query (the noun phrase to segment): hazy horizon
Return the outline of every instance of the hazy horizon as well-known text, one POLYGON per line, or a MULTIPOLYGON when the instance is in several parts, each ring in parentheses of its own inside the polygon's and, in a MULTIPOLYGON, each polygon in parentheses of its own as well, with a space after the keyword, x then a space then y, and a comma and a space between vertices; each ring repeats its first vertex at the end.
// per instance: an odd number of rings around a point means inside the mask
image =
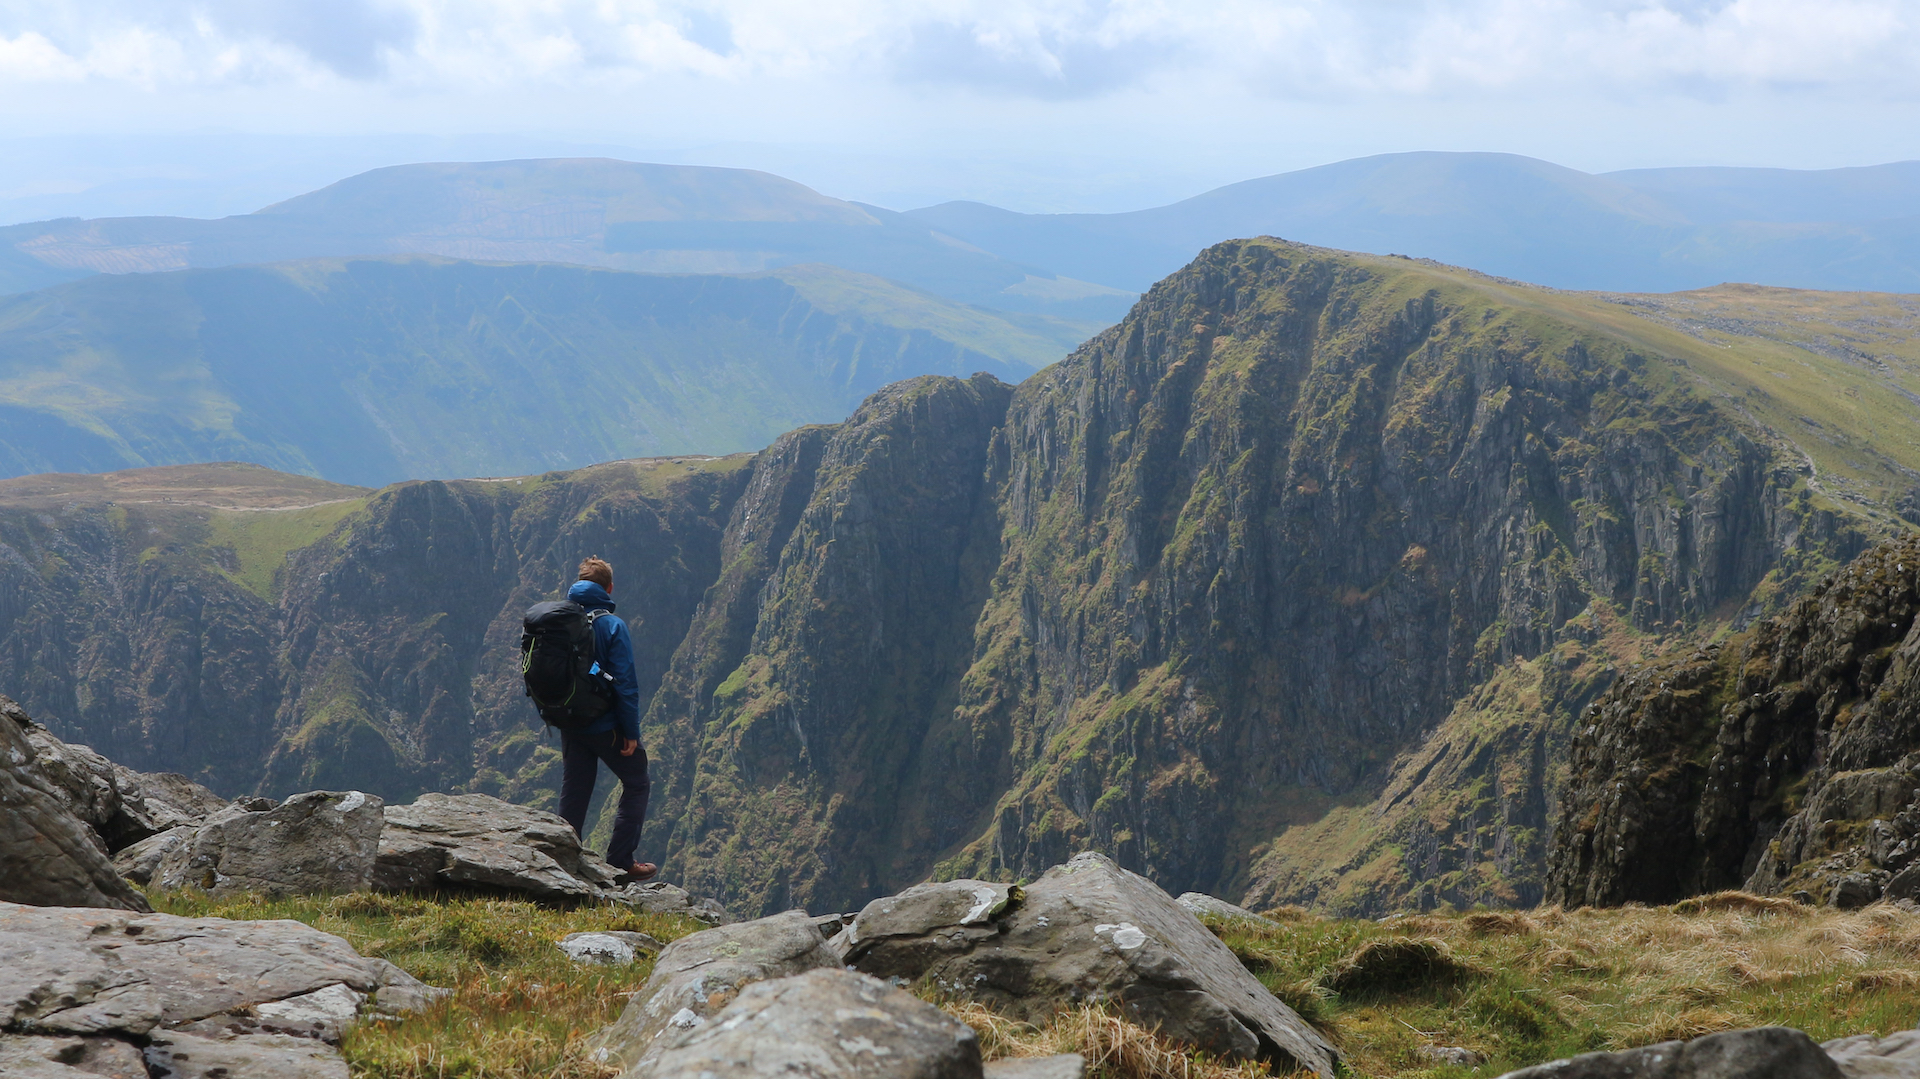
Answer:
POLYGON ((357 0, 321 9, 300 3, 0 3, 0 93, 13 106, 0 133, 0 219, 150 213, 215 216, 246 211, 373 167, 418 161, 597 154, 634 160, 760 168, 841 197, 901 210, 961 198, 1018 210, 1111 212, 1164 204, 1228 183, 1381 153, 1423 150, 1516 152, 1592 173, 1644 167, 1714 165, 1818 169, 1920 159, 1920 27, 1911 4, 1886 0, 1807 6, 1776 0, 1616 0, 1517 7, 1492 0, 1228 3, 1193 11, 1137 2, 835 4, 798 11, 750 0, 702 4, 357 0))

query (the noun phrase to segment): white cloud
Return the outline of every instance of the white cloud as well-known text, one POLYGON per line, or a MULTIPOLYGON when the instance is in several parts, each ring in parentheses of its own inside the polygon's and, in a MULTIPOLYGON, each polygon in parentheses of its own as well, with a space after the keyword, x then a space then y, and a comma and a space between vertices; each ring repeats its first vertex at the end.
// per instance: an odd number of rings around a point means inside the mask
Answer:
POLYGON ((662 77, 714 79, 819 78, 843 82, 953 84, 1011 96, 1087 96, 1167 78, 1198 80, 1277 97, 1321 100, 1354 94, 1425 95, 1572 87, 1607 93, 1643 91, 1712 93, 1782 84, 1870 88, 1910 95, 1920 86, 1920 37, 1911 0, 1474 0, 1234 0, 1202 5, 1143 0, 1036 0, 1017 4, 964 0, 695 0, 87 0, 0 0, 0 79, 51 82, 83 77, 145 88, 274 82, 392 84, 446 90, 517 83, 589 86, 662 77))

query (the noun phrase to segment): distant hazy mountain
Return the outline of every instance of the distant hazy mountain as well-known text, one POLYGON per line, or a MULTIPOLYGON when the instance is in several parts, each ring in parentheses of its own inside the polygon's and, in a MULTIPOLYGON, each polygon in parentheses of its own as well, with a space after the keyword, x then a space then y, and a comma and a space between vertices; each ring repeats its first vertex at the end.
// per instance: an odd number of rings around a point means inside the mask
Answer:
POLYGON ((603 159, 550 159, 476 163, 407 165, 374 170, 256 212, 214 220, 162 217, 66 219, 0 228, 0 293, 24 291, 98 272, 147 272, 319 257, 425 254, 467 259, 556 262, 675 273, 739 273, 816 261, 900 281, 960 302, 1107 323, 1121 316, 1134 297, 1120 290, 1067 279, 981 251, 904 214, 827 197, 797 183, 752 170, 640 164, 603 159))
POLYGON ((817 265, 746 276, 645 274, 556 265, 497 265, 411 257, 96 276, 0 301, 0 476, 236 459, 352 483, 378 484, 403 478, 521 474, 627 457, 754 450, 796 425, 841 421, 865 395, 913 374, 990 372, 1011 383, 1065 355, 1081 338, 1077 327, 1036 316, 1000 315, 951 303, 868 276, 817 265))
POLYGON ((1920 292, 1920 162, 1814 172, 1771 169, 1675 168, 1592 175, 1534 159, 1504 154, 1408 153, 1365 158, 1233 184, 1171 205, 1123 214, 1026 215, 976 203, 955 202, 913 211, 907 215, 1011 260, 1039 265, 1068 276, 1137 292, 1185 263, 1202 247, 1230 238, 1269 235, 1342 249, 1426 257, 1495 274, 1566 288, 1665 292, 1732 281, 1812 288, 1920 292))

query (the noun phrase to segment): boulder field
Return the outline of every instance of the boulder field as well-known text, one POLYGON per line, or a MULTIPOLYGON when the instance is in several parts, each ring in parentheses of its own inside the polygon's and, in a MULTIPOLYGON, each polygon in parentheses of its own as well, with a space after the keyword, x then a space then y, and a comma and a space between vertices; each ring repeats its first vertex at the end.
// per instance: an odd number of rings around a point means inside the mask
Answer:
MULTIPOLYGON (((160 888, 289 895, 369 890, 465 892, 518 896, 558 906, 608 902, 695 917, 713 926, 666 944, 639 932, 576 933, 554 943, 577 963, 627 963, 654 954, 652 975, 616 1021, 592 1036, 593 1053, 627 1079, 805 1074, 824 1079, 1083 1079, 1087 1062, 1075 1055, 984 1062, 972 1028, 903 988, 915 982, 1030 1022, 1083 1003, 1104 1002, 1131 1021, 1211 1056, 1334 1077, 1342 1060, 1335 1046, 1259 982, 1203 922, 1265 919, 1200 892, 1175 897, 1101 853, 1082 852, 1025 885, 966 879, 924 883, 869 902, 858 913, 815 915, 798 909, 741 923, 671 884, 621 884, 557 816, 478 795, 428 794, 403 807, 355 790, 224 801, 180 777, 140 774, 56 740, 7 701, 0 709, 0 895, 0 1074, 12 1079, 349 1079, 337 1044, 355 1021, 425 1008, 441 993, 385 960, 360 956, 345 940, 298 923, 156 915, 120 874, 160 888)), ((1796 1029, 1760 1028, 1563 1060, 1511 1073, 1507 1079, 1773 1079, 1920 1079, 1920 1031, 1816 1044, 1796 1029)))

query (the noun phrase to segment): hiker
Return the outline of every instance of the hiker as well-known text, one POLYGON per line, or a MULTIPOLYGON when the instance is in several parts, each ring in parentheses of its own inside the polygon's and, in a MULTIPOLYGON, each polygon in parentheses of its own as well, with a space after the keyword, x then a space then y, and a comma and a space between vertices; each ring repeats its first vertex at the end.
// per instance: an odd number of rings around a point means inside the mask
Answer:
POLYGON ((604 763, 622 783, 607 854, 607 861, 634 882, 654 878, 658 866, 635 860, 635 852, 645 820, 650 795, 649 760, 639 741, 639 690, 629 631, 614 612, 612 566, 596 556, 582 560, 566 601, 537 604, 528 611, 522 645, 528 690, 546 721, 560 730, 564 763, 558 811, 581 838, 600 763, 604 763), (553 640, 555 650, 566 648, 571 634, 573 662, 543 678, 536 648, 553 640))

